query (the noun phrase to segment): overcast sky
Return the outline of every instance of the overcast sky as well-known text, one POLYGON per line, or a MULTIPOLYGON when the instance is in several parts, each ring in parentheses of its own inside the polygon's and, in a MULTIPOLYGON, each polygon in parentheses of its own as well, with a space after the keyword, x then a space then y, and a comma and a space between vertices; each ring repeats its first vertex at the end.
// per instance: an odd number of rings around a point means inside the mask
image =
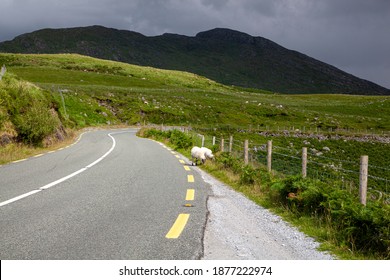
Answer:
POLYGON ((57 28, 96 25, 135 31, 148 35, 159 35, 166 32, 192 36, 199 32, 218 27, 224 27, 267 38, 287 48, 298 51, 335 66, 357 76, 390 88, 390 0, 0 0, 0 41, 10 40, 18 35, 44 28, 57 28))

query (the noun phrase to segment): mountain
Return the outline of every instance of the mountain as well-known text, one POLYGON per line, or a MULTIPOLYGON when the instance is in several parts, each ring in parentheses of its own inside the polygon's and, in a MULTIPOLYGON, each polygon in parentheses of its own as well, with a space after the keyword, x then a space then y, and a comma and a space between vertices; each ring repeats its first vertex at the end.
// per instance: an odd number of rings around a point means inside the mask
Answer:
POLYGON ((30 33, 21 35, 12 40, 0 43, 0 52, 21 53, 75 53, 138 65, 191 72, 204 76, 224 84, 245 87, 258 88, 280 93, 337 93, 371 95, 390 95, 390 90, 368 81, 356 77, 332 66, 298 52, 287 49, 267 39, 260 37, 254 37, 244 33, 232 30, 219 28, 199 33, 194 37, 172 34, 148 37, 136 32, 115 29, 98 26, 76 28, 56 29, 44 29, 30 33))

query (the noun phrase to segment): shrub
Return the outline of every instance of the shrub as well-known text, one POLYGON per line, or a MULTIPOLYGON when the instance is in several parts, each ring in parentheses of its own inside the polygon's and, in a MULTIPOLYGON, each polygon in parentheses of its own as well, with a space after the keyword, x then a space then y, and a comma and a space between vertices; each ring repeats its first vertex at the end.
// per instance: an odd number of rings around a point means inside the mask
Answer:
POLYGON ((39 145, 45 137, 55 132, 56 129, 59 125, 59 119, 51 114, 47 107, 40 105, 34 105, 26 110, 23 114, 18 115, 14 117, 14 122, 16 129, 18 133, 18 137, 23 141, 29 144, 39 145))
POLYGON ((175 144, 175 149, 187 149, 193 146, 193 138, 180 131, 175 129, 173 130, 163 131, 155 129, 148 129, 142 131, 142 135, 147 138, 152 138, 158 140, 162 140, 166 139, 170 141, 174 146, 175 144))
POLYGON ((240 173, 241 169, 241 162, 236 158, 232 156, 227 152, 223 152, 216 158, 217 162, 218 162, 222 164, 224 168, 226 168, 230 169, 235 173, 237 174, 240 173))
POLYGON ((0 112, 2 116, 6 116, 13 124, 18 135, 19 140, 29 144, 40 145, 43 139, 47 136, 53 133, 60 124, 60 121, 56 112, 52 107, 54 100, 53 101, 48 93, 29 83, 18 80, 11 75, 7 75, 0 87, 0 97, 2 105, 5 109, 0 109, 0 111, 6 110, 6 114, 0 112))
POLYGON ((243 165, 241 170, 240 179, 240 183, 245 184, 254 184, 256 177, 257 174, 256 169, 249 165, 243 165))
POLYGON ((327 195, 327 209, 331 219, 332 224, 338 229, 337 239, 343 244, 349 245, 352 249, 382 256, 386 259, 390 259, 390 206, 377 202, 368 202, 366 206, 359 203, 356 198, 352 197, 347 191, 341 190, 334 190, 327 195))
POLYGON ((352 250, 373 254, 386 259, 390 258, 390 206, 383 203, 377 202, 368 202, 366 207, 359 203, 358 198, 354 196, 349 192, 327 184, 311 179, 304 179, 299 176, 290 176, 290 177, 272 184, 270 190, 269 197, 280 202, 289 207, 293 212, 299 216, 304 215, 318 215, 328 222, 330 226, 336 229, 336 239, 339 244, 348 246, 352 250))
POLYGON ((182 132, 178 130, 171 130, 169 131, 168 132, 168 137, 171 143, 174 144, 176 149, 187 149, 193 146, 193 141, 192 137, 189 136, 182 132))

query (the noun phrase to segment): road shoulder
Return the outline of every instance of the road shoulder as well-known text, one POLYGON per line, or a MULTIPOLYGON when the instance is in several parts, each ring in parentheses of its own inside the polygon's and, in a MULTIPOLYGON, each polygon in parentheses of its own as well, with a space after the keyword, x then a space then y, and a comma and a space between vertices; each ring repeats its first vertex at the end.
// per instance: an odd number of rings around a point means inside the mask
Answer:
POLYGON ((312 238, 307 236, 268 210, 256 204, 200 169, 196 168, 203 178, 205 182, 211 186, 212 194, 208 200, 208 209, 209 213, 204 236, 204 254, 203 259, 212 260, 220 259, 241 260, 257 260, 261 259, 276 260, 330 260, 334 258, 331 255, 325 252, 318 251, 319 243, 312 238))

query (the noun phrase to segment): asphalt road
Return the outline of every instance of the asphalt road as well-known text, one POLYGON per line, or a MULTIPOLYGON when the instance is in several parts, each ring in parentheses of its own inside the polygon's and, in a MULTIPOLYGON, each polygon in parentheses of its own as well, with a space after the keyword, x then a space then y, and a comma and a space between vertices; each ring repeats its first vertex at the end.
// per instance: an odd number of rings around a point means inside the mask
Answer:
POLYGON ((199 259, 203 253, 202 243, 207 214, 206 202, 210 187, 202 180, 199 173, 193 171, 187 160, 183 163, 180 157, 157 142, 136 137, 135 130, 117 130, 113 131, 93 131, 83 134, 78 142, 70 147, 20 162, 0 166, 0 259, 199 259), (189 203, 193 207, 185 207, 189 203))

